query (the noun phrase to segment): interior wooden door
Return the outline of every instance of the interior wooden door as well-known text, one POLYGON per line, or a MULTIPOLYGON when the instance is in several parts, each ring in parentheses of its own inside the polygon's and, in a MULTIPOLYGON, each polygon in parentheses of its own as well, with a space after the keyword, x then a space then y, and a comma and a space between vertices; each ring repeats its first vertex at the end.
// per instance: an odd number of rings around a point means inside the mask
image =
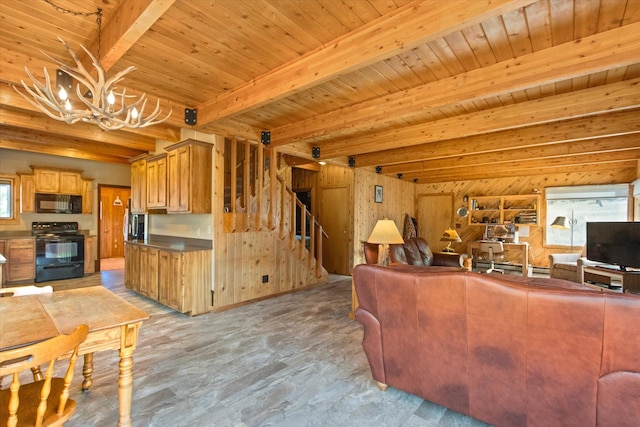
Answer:
POLYGON ((321 190, 319 220, 329 237, 323 240, 323 265, 328 272, 337 274, 348 275, 348 264, 349 258, 348 253, 349 247, 348 224, 347 188, 326 188, 321 190))
MULTIPOLYGON (((453 226, 453 213, 454 209, 453 202, 453 194, 439 194, 435 195, 418 195, 417 218, 417 235, 426 239, 433 252, 438 252, 448 245, 448 242, 441 242, 440 240, 444 231, 453 226)), ((452 247, 455 247, 456 243, 452 243, 452 247)))
POLYGON ((100 204, 99 221, 99 259, 108 258, 119 258, 124 257, 124 229, 125 211, 131 192, 130 187, 119 187, 99 186, 99 199, 100 204))

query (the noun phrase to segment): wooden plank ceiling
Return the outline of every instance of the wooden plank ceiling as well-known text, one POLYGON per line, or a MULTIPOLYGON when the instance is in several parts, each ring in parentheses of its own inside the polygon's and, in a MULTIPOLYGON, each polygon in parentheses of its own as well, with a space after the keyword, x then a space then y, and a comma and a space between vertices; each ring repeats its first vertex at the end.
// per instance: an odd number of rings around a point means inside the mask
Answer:
POLYGON ((259 141, 261 131, 271 131, 271 146, 296 158, 311 159, 312 147, 320 147, 320 160, 346 164, 352 156, 356 167, 379 168, 382 173, 424 183, 590 169, 596 171, 636 167, 640 153, 640 0, 189 0, 1 0, 0 9, 0 147, 104 161, 125 163, 136 154, 154 150, 156 139, 179 141, 181 128, 259 141), (25 66, 39 78, 55 67, 42 51, 68 62, 69 57, 57 37, 61 37, 79 53, 81 44, 98 53, 96 17, 58 12, 50 3, 79 13, 103 9, 101 64, 112 74, 134 65, 137 69, 124 80, 128 93, 145 94, 173 113, 168 123, 139 130, 105 132, 90 124, 69 125, 44 117, 10 88, 26 78, 25 66), (184 124, 184 108, 197 109, 198 121, 194 127, 184 124))

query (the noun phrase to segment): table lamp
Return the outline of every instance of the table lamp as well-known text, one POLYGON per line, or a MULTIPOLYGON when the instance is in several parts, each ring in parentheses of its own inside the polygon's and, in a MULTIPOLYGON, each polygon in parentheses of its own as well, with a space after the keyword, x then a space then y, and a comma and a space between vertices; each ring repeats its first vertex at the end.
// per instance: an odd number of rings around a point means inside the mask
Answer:
POLYGON ((378 250, 378 265, 388 266, 389 262, 389 244, 403 244, 404 241, 394 221, 387 219, 378 220, 367 241, 371 243, 382 245, 382 250, 378 250))
POLYGON ((454 253, 455 251, 451 246, 452 241, 453 242, 459 242, 463 241, 461 239, 455 230, 451 229, 446 229, 443 234, 442 239, 441 237, 440 241, 449 241, 448 246, 442 249, 442 252, 447 252, 454 253))

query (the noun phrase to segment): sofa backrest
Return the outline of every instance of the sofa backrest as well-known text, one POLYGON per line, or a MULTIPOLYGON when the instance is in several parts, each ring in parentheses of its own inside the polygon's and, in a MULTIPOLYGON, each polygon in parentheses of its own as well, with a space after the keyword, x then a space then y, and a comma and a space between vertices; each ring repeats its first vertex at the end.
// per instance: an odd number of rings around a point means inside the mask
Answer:
POLYGON ((487 422, 499 425, 597 425, 620 425, 640 414, 640 403, 629 403, 629 396, 640 389, 640 296, 559 288, 501 280, 498 276, 465 272, 438 271, 436 267, 419 269, 411 266, 390 268, 363 265, 355 267, 353 277, 359 303, 356 318, 365 325, 365 348, 374 379, 487 422))

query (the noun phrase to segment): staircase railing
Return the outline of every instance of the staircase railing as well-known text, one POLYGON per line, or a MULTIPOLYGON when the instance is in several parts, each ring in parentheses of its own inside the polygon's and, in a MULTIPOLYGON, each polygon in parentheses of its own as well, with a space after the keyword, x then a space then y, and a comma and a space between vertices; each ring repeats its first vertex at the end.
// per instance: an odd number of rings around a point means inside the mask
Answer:
POLYGON ((322 237, 328 237, 322 226, 298 198, 295 192, 287 186, 284 178, 278 174, 275 149, 266 149, 259 143, 253 152, 248 141, 234 141, 230 155, 231 161, 230 191, 232 202, 224 214, 224 229, 226 233, 256 231, 272 231, 284 242, 291 251, 295 251, 299 260, 307 263, 309 269, 314 269, 316 277, 321 277, 323 272, 322 263, 322 237), (238 162, 236 144, 244 144, 244 159, 238 162), (242 170, 242 190, 238 198, 238 170, 242 170), (266 169, 264 150, 269 150, 269 165, 266 169), (251 174, 251 165, 254 164, 255 178, 251 174), (297 222, 298 216, 300 220, 299 228, 297 222))

